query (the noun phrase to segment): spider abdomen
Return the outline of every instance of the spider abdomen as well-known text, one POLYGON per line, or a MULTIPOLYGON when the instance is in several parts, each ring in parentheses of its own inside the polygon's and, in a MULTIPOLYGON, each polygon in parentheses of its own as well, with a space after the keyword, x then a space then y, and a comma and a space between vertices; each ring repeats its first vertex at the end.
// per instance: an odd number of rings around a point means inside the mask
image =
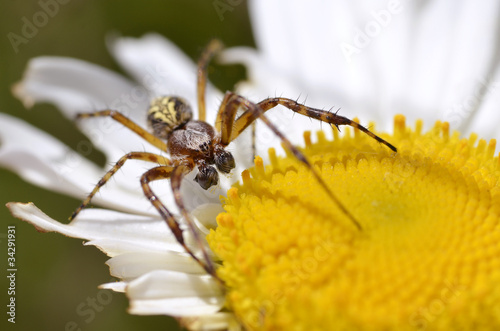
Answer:
POLYGON ((182 98, 173 96, 167 97, 160 97, 153 100, 150 106, 147 117, 148 124, 155 136, 164 139, 168 139, 169 135, 176 129, 185 124, 192 119, 192 110, 187 101, 182 98))

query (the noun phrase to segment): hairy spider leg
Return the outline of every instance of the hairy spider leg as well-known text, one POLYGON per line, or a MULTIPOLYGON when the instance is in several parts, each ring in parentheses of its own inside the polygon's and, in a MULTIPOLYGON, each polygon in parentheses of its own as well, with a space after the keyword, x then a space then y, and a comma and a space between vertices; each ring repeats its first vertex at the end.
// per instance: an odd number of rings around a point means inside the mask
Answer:
MULTIPOLYGON (((189 228, 193 235, 193 237, 198 246, 201 250, 206 264, 201 264, 207 272, 213 276, 218 279, 215 270, 212 260, 209 256, 207 251, 204 246, 202 240, 198 231, 195 227, 195 223, 190 214, 185 206, 181 192, 181 185, 183 177, 192 171, 194 166, 192 165, 179 165, 174 169, 170 179, 171 183, 172 190, 174 195, 174 199, 189 228)), ((190 249, 187 249, 188 253, 193 254, 190 249)))
POLYGON ((190 163, 177 166, 160 166, 150 169, 141 176, 141 185, 144 193, 148 199, 157 210, 168 225, 178 242, 193 259, 209 274, 222 283, 216 274, 215 267, 204 246, 201 238, 194 225, 193 221, 184 205, 180 189, 182 178, 194 168, 194 163, 190 163), (170 179, 171 186, 175 200, 193 236, 194 240, 203 253, 204 264, 186 244, 184 240, 183 230, 180 227, 179 223, 171 213, 152 190, 149 184, 151 181, 170 179))
POLYGON ((198 119, 202 121, 206 121, 206 111, 205 94, 207 82, 207 71, 208 65, 211 60, 223 47, 222 42, 216 39, 212 39, 209 43, 203 52, 198 62, 197 77, 197 89, 198 111, 199 112, 198 119))
POLYGON ((254 160, 257 154, 256 147, 256 122, 254 121, 251 125, 251 133, 252 147, 251 145, 252 151, 252 161, 254 160))
POLYGON ((95 196, 102 186, 104 186, 117 171, 124 165, 127 160, 140 160, 155 163, 159 165, 172 165, 172 162, 167 158, 157 154, 146 152, 130 152, 120 158, 116 163, 99 181, 92 191, 81 204, 73 213, 69 218, 71 222, 80 212, 83 209, 90 203, 91 199, 95 196))
MULTIPOLYGON (((149 170, 141 176, 141 185, 145 195, 151 203, 158 211, 167 224, 177 240, 190 256, 191 256, 210 274, 218 279, 215 272, 215 268, 204 247, 198 233, 194 227, 194 223, 190 217, 182 201, 180 190, 180 183, 184 173, 172 175, 172 173, 176 168, 173 162, 167 158, 157 154, 145 152, 132 152, 125 155, 117 162, 113 168, 109 170, 93 189, 86 199, 71 216, 70 220, 74 219, 81 210, 90 203, 91 199, 99 190, 124 164, 126 160, 133 159, 147 161, 159 164, 160 166, 149 170), (149 182, 162 179, 170 179, 175 200, 181 212, 185 218, 191 232, 196 243, 203 253, 204 263, 197 258, 189 247, 185 243, 183 235, 179 225, 175 218, 168 210, 153 192, 149 186, 149 182)), ((166 151, 168 146, 159 138, 153 135, 117 111, 111 110, 105 110, 92 113, 85 113, 77 114, 77 119, 97 117, 110 117, 140 136, 154 146, 162 150, 166 151)), ((179 169, 188 172, 193 171, 194 163, 188 166, 180 165, 179 169)))
POLYGON ((246 114, 248 118, 252 118, 254 122, 258 117, 270 129, 272 130, 275 135, 279 137, 287 149, 301 162, 307 166, 315 178, 331 199, 359 230, 363 230, 360 224, 342 203, 334 194, 326 184, 318 172, 307 159, 303 153, 289 141, 273 123, 264 115, 264 111, 256 104, 243 97, 232 92, 227 91, 217 117, 220 121, 216 128, 220 132, 222 145, 226 146, 239 135, 242 131, 233 134, 233 127, 236 127, 234 118, 237 111, 240 107, 244 108, 245 112, 242 116, 246 114))
POLYGON ((224 96, 219 108, 216 118, 215 129, 220 135, 220 140, 223 146, 227 146, 231 140, 230 139, 233 128, 233 124, 235 120, 236 114, 239 108, 244 108, 243 101, 242 99, 239 103, 235 101, 237 95, 231 92, 227 91, 224 96))
POLYGON ((114 110, 108 110, 99 111, 92 113, 81 113, 77 114, 76 119, 78 120, 87 118, 100 117, 110 117, 114 120, 120 123, 141 137, 149 143, 154 146, 163 151, 167 151, 167 146, 165 142, 137 124, 119 112, 114 110))
MULTIPOLYGON (((338 129, 338 125, 349 125, 365 133, 380 143, 384 144, 393 151, 397 153, 397 148, 385 140, 376 135, 363 126, 345 117, 327 111, 306 106, 291 99, 279 97, 265 99, 257 104, 262 111, 265 112, 279 105, 281 105, 295 112, 306 116, 312 118, 334 125, 338 129)), ((259 117, 259 114, 249 109, 242 114, 234 123, 234 129, 232 133, 230 141, 234 140, 235 138, 259 117)))
MULTIPOLYGON (((198 62, 197 79, 197 88, 198 108, 199 114, 198 119, 204 121, 206 120, 206 109, 205 94, 207 82, 207 71, 208 65, 212 58, 223 49, 224 45, 221 41, 217 39, 213 39, 204 50, 198 62)), ((255 123, 252 123, 251 134, 251 141, 252 157, 251 161, 253 161, 256 155, 256 127, 255 123)))

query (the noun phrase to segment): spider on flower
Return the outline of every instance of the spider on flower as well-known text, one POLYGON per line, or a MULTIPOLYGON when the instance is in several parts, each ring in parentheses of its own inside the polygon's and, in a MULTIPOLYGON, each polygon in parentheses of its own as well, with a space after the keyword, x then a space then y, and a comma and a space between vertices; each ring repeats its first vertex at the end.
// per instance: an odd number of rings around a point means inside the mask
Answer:
POLYGON ((79 113, 77 119, 96 117, 110 117, 138 135, 152 145, 169 154, 170 158, 157 154, 146 152, 131 152, 121 157, 113 167, 102 177, 92 191, 71 216, 70 220, 74 219, 82 209, 88 205, 93 197, 124 164, 127 159, 140 160, 158 164, 141 175, 140 181, 144 194, 166 222, 178 242, 194 260, 198 262, 207 273, 218 279, 213 263, 202 243, 202 239, 196 230, 194 222, 184 204, 180 190, 182 179, 197 167, 198 172, 194 180, 205 190, 219 183, 219 171, 227 175, 235 166, 234 156, 224 148, 258 119, 259 119, 280 138, 285 147, 301 162, 306 166, 331 199, 360 231, 361 225, 342 204, 301 151, 290 142, 263 113, 281 104, 292 111, 335 126, 349 125, 363 132, 397 153, 397 148, 373 133, 363 126, 345 117, 326 111, 306 106, 291 99, 280 97, 269 98, 256 103, 230 91, 226 92, 219 108, 214 126, 206 122, 205 95, 207 80, 207 68, 210 61, 223 47, 220 41, 212 40, 202 54, 198 63, 197 86, 198 120, 193 120, 193 112, 186 100, 177 96, 163 96, 153 100, 147 114, 147 120, 151 132, 141 127, 118 111, 109 109, 90 113, 79 113), (201 249, 204 258, 198 258, 185 242, 180 223, 151 189, 150 182, 170 178, 171 187, 176 204, 185 220, 195 242, 201 249), (237 113, 241 108, 244 112, 236 118, 237 113))

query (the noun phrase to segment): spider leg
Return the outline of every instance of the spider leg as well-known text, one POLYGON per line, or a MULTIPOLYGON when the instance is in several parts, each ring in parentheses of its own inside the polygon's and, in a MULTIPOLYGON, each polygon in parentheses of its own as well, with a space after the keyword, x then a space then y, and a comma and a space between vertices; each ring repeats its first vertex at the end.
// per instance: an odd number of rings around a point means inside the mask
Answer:
POLYGON ((69 219, 71 222, 78 214, 78 213, 88 205, 93 197, 99 190, 103 186, 107 183, 112 176, 124 165, 126 161, 131 159, 136 160, 141 160, 156 163, 162 165, 170 165, 173 163, 167 158, 153 153, 143 152, 130 152, 125 155, 119 159, 115 165, 102 177, 92 191, 81 204, 72 214, 69 219))
POLYGON ((221 143, 225 146, 229 144, 233 128, 234 120, 237 112, 240 107, 244 107, 243 102, 248 100, 242 98, 241 102, 235 102, 235 98, 240 97, 232 92, 228 91, 225 94, 218 111, 216 119, 215 127, 216 131, 220 134, 221 138, 221 143))
POLYGON ((78 120, 87 118, 100 117, 110 117, 138 135, 152 145, 163 151, 167 151, 167 146, 165 142, 152 134, 128 118, 119 112, 114 110, 104 110, 91 113, 81 113, 77 114, 76 119, 78 120))
POLYGON ((202 243, 199 233, 196 231, 194 223, 184 205, 180 191, 180 184, 184 175, 189 172, 194 168, 194 164, 185 165, 171 166, 168 165, 155 167, 149 170, 141 176, 141 184, 145 195, 155 208, 156 208, 171 230, 178 242, 193 259, 209 274, 220 281, 216 274, 214 265, 202 243), (183 215, 196 243, 203 253, 203 258, 204 262, 199 259, 187 245, 184 240, 183 231, 180 227, 179 223, 172 214, 160 200, 156 194, 151 189, 149 182, 163 179, 170 179, 175 201, 182 214, 183 215))
POLYGON ((203 52, 198 62, 197 79, 197 91, 198 109, 199 113, 198 120, 205 121, 206 119, 206 112, 205 93, 207 82, 207 70, 208 64, 215 54, 222 49, 223 45, 218 39, 212 39, 203 52))
MULTIPOLYGON (((232 99, 236 96, 233 92, 227 91, 225 94, 218 111, 216 119, 215 128, 217 132, 221 134, 221 141, 226 145, 237 137, 230 139, 235 117, 237 112, 240 107, 238 103, 233 102, 232 99)), ((255 119, 252 123, 251 134, 252 147, 251 145, 252 152, 252 156, 251 163, 255 159, 256 153, 256 130, 255 119)))
POLYGON ((213 264, 212 260, 209 256, 202 242, 202 239, 199 234, 195 227, 194 222, 190 214, 186 208, 183 201, 180 189, 182 180, 186 174, 188 174, 193 168, 192 166, 180 165, 173 169, 171 180, 171 185, 174 196, 175 201, 185 220, 192 234, 195 241, 201 250, 202 250, 203 258, 207 264, 202 265, 207 272, 208 273, 216 278, 215 268, 213 264))
POLYGON ((255 120, 252 124, 251 130, 252 148, 252 161, 254 160, 256 155, 257 155, 256 146, 256 124, 255 120))
MULTIPOLYGON (((380 143, 382 143, 395 152, 397 152, 397 148, 385 140, 376 135, 363 126, 345 117, 327 111, 306 106, 291 99, 281 97, 267 98, 257 104, 262 110, 264 112, 277 106, 277 105, 281 105, 295 112, 320 121, 328 123, 338 128, 339 125, 349 125, 365 133, 380 143)), ((259 115, 247 109, 234 123, 234 129, 230 141, 234 139, 253 122, 254 122, 259 115)))
MULTIPOLYGON (((248 118, 253 118, 252 122, 258 118, 263 121, 268 128, 272 130, 275 135, 279 137, 287 149, 301 162, 307 166, 315 178, 331 199, 352 222, 359 230, 362 230, 361 225, 334 194, 326 184, 318 172, 307 159, 303 153, 289 141, 277 127, 264 115, 264 111, 256 104, 251 102, 247 99, 232 92, 226 92, 223 102, 219 111, 221 122, 220 124, 221 144, 226 145, 240 134, 241 131, 233 133, 234 121, 235 114, 240 107, 244 108, 245 112, 242 116, 248 113, 248 118)), ((252 123, 250 122, 245 128, 252 123)))

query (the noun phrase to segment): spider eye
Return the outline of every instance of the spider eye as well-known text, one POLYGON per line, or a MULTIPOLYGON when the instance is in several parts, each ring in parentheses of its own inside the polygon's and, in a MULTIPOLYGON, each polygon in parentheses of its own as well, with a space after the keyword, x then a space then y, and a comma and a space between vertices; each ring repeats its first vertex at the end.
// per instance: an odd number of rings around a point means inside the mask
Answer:
POLYGON ((217 170, 214 168, 210 166, 199 166, 199 171, 194 180, 196 182, 204 189, 206 190, 212 186, 217 184, 219 180, 219 176, 217 170))
POLYGON ((235 162, 234 158, 231 153, 224 150, 221 150, 215 153, 215 163, 218 170, 224 173, 228 173, 233 169, 235 168, 235 162))

